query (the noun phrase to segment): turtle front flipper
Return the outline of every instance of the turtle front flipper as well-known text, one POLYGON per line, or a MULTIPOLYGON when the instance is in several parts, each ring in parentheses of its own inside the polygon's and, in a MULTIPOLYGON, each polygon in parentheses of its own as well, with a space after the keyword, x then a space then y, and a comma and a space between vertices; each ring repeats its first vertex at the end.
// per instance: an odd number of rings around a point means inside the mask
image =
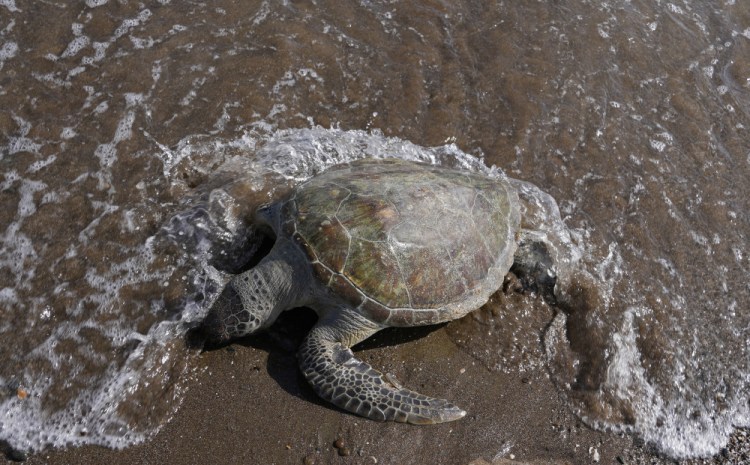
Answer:
POLYGON ((358 359, 348 347, 365 339, 382 328, 352 312, 345 311, 320 322, 313 328, 301 346, 298 356, 302 372, 317 394, 324 399, 347 411, 378 421, 393 421, 420 424, 442 423, 462 418, 467 413, 446 400, 429 397, 399 386, 366 363, 358 359))

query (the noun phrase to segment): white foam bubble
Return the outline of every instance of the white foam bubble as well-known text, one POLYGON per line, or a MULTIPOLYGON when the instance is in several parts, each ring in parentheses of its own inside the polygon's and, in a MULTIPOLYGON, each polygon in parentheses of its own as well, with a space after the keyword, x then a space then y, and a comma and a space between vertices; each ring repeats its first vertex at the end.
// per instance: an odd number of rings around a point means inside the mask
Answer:
POLYGON ((293 87, 296 83, 296 79, 294 78, 294 74, 290 71, 286 71, 284 75, 273 85, 272 90, 273 93, 278 95, 283 87, 293 87))
POLYGON ((297 71, 297 74, 303 78, 308 79, 308 78, 316 81, 323 84, 324 80, 316 72, 313 68, 302 68, 297 71))
MULTIPOLYGON (((6 268, 10 273, 11 279, 15 284, 15 288, 20 289, 29 289, 28 280, 32 278, 34 274, 34 265, 36 264, 38 256, 32 241, 29 237, 20 231, 21 222, 17 221, 13 221, 8 226, 0 238, 0 243, 4 252, 0 261, 0 269, 6 268)), ((19 206, 19 210, 23 212, 29 207, 19 206)))
POLYGON ((112 139, 111 142, 100 144, 95 150, 94 155, 98 158, 103 169, 107 170, 112 167, 117 159, 117 144, 130 138, 132 134, 132 126, 135 120, 135 112, 130 108, 141 103, 144 100, 142 94, 125 94, 126 104, 127 109, 119 122, 112 139))
POLYGON ((30 216, 36 212, 36 205, 34 201, 34 194, 39 191, 44 190, 47 186, 46 184, 39 181, 28 180, 24 179, 20 187, 19 191, 21 195, 18 206, 17 217, 20 218, 24 218, 30 216))
POLYGON ((15 4, 15 0, 0 0, 0 6, 4 6, 5 7, 11 12, 20 12, 21 10, 17 8, 15 4))
POLYGON ((140 38, 131 36, 130 39, 135 49, 146 49, 151 48, 158 42, 151 37, 145 38, 140 38))
POLYGON ((90 39, 86 36, 77 36, 70 42, 60 57, 63 58, 73 57, 79 53, 90 44, 90 39))
POLYGON ((42 145, 29 138, 26 137, 29 133, 32 127, 31 123, 18 116, 11 112, 12 118, 18 127, 18 136, 10 136, 8 139, 8 152, 10 155, 21 152, 25 152, 38 153, 42 145))
POLYGON ((4 62, 16 56, 18 52, 18 45, 14 42, 10 41, 4 43, 0 49, 0 69, 2 69, 4 62))
POLYGON ((18 297, 15 289, 11 288, 4 288, 0 290, 0 302, 2 302, 9 305, 18 302, 18 297))
POLYGON ((132 18, 123 20, 114 33, 114 39, 118 39, 128 33, 134 28, 140 25, 147 20, 153 15, 149 9, 142 9, 138 14, 136 18, 132 18))
POLYGON ((94 154, 100 161, 101 166, 104 168, 108 168, 113 165, 117 158, 116 144, 112 143, 105 143, 97 146, 95 150, 94 154))
POLYGON ((93 42, 92 47, 95 52, 93 57, 85 57, 81 60, 83 64, 91 64, 100 61, 105 58, 107 49, 111 44, 111 42, 93 42))
POLYGON ((64 127, 61 132, 59 137, 66 140, 75 137, 77 134, 73 128, 69 127, 64 127))
POLYGON ((607 26, 608 25, 603 24, 599 24, 598 26, 597 24, 597 31, 600 37, 606 39, 610 38, 609 32, 606 30, 607 26))
POLYGON ((270 5, 268 0, 263 0, 257 12, 252 19, 252 23, 255 27, 265 21, 270 13, 270 5))
POLYGON ((656 140, 653 139, 649 141, 651 147, 659 152, 663 152, 663 151, 666 147, 666 143, 656 140))
POLYGON ((107 101, 102 101, 104 102, 99 103, 95 109, 94 108, 94 112, 99 114, 103 113, 107 111, 109 107, 109 105, 107 101))
POLYGON ((27 170, 28 172, 33 173, 37 172, 53 163, 57 160, 57 156, 54 154, 43 160, 39 160, 31 164, 27 170))
POLYGON ((669 11, 675 13, 684 15, 685 13, 680 6, 676 5, 672 3, 669 3, 668 6, 669 11))

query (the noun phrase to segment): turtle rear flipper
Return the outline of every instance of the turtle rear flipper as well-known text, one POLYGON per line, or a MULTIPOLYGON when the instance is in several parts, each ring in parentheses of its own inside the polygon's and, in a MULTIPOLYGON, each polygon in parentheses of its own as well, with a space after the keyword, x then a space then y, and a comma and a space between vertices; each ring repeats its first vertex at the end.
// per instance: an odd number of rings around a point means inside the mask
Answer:
POLYGON ((364 417, 380 421, 395 421, 416 424, 426 424, 441 423, 462 418, 467 413, 446 400, 429 397, 399 386, 392 382, 368 364, 358 359, 348 347, 369 337, 380 329, 353 312, 342 312, 339 317, 320 322, 310 332, 301 347, 298 356, 301 369, 307 380, 319 396, 343 409, 364 417))

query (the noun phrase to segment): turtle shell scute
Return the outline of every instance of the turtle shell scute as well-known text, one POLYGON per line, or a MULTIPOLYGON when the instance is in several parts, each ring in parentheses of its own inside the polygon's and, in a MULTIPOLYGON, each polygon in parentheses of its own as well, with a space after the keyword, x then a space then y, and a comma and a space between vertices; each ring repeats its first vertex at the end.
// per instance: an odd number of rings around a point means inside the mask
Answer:
POLYGON ((293 220, 284 224, 284 231, 298 242, 309 256, 317 277, 335 293, 356 306, 372 319, 395 325, 425 324, 450 319, 449 313, 477 295, 488 295, 502 285, 502 277, 511 265, 521 221, 517 195, 507 181, 478 174, 400 160, 362 160, 330 169, 301 185, 282 209, 282 217, 293 220))

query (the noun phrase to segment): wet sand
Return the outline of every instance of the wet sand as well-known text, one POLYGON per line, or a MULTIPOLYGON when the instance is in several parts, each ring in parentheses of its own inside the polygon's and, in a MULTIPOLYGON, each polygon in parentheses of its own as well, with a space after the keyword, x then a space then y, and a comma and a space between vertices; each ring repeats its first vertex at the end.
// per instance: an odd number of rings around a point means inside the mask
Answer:
MULTIPOLYGON (((301 377, 295 361, 296 346, 314 321, 313 313, 304 309, 287 312, 268 333, 200 354, 182 405, 170 422, 148 442, 118 451, 95 446, 54 450, 31 455, 25 463, 32 464, 234 464, 527 464, 670 464, 676 462, 653 455, 636 437, 597 432, 583 425, 564 404, 545 371, 506 374, 490 371, 454 344, 448 334, 452 325, 467 324, 459 321, 436 327, 386 330, 357 347, 358 354, 370 364, 394 375, 405 385, 436 396, 445 396, 469 412, 463 420, 440 425, 424 426, 374 422, 348 414, 319 400, 301 377)), ((744 430, 739 432, 724 455, 713 459, 681 462, 687 464, 747 463, 749 449, 744 430)))

